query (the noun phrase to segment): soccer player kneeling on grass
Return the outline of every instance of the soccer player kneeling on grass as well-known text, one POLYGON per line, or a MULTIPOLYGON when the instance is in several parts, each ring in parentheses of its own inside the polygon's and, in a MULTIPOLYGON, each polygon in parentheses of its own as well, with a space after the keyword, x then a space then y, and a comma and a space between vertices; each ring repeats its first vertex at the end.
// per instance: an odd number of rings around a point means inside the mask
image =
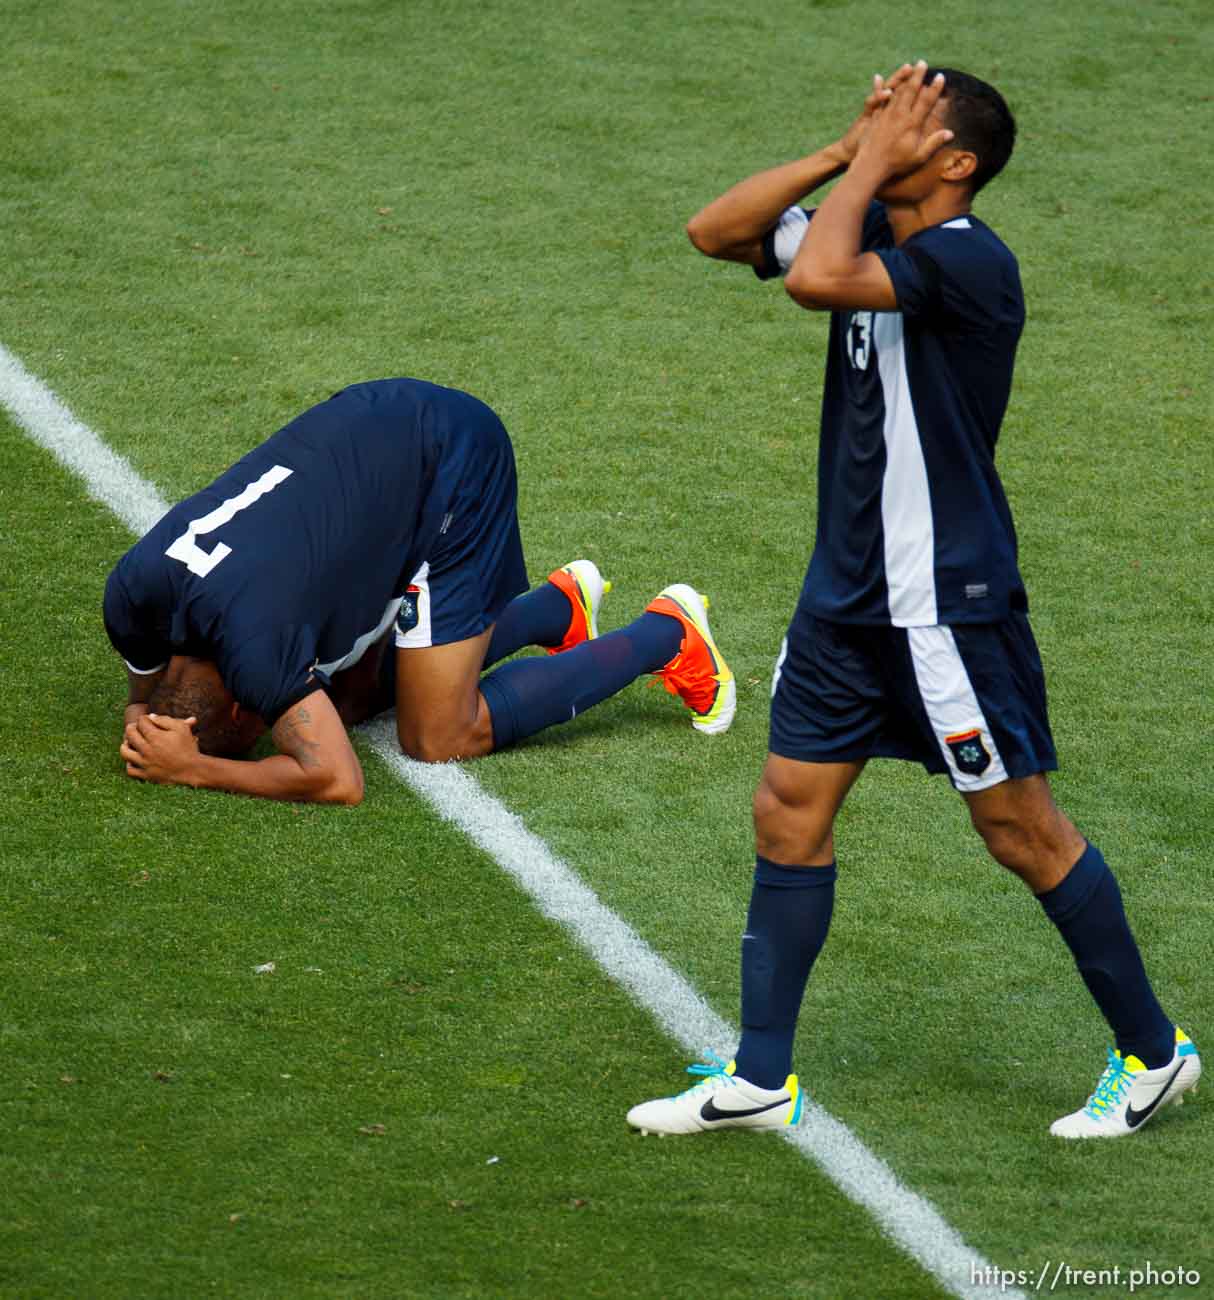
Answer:
POLYGON ((111 642, 128 665, 129 693, 120 753, 131 777, 281 799, 355 804, 363 797, 363 774, 345 727, 394 705, 403 752, 426 762, 478 757, 582 713, 645 673, 655 673, 691 710, 693 728, 711 734, 727 730, 735 710, 735 683, 709 632, 704 598, 684 583, 666 587, 629 626, 598 637, 597 616, 607 584, 591 560, 574 560, 529 592, 517 520, 515 461, 507 432, 491 408, 467 394, 409 378, 356 384, 299 416, 204 489, 173 508, 120 560, 107 581, 103 613, 111 642), (255 761, 239 761, 268 727, 278 753, 255 761), (551 655, 515 659, 482 678, 481 671, 530 644, 547 648, 551 655))
POLYGON ((775 671, 769 756, 754 800, 757 862, 742 955, 742 1038, 734 1062, 692 1068, 704 1079, 685 1093, 635 1106, 627 1120, 646 1132, 681 1133, 728 1127, 774 1128, 797 1122, 802 1102, 790 1055, 807 976, 829 930, 836 874, 833 827, 839 808, 870 756, 910 758, 951 777, 992 857, 1024 880, 1064 938, 1117 1043, 1086 1105, 1051 1125, 1057 1137, 1076 1138, 1129 1135, 1196 1084, 1202 1068, 1194 1046, 1163 1012, 1148 981, 1114 878, 1100 854, 1053 803, 1044 773, 1057 767, 1047 716, 1043 673, 1029 625, 1011 517, 994 465, 994 447, 1008 398, 1024 309, 1017 264, 1009 250, 971 211, 971 197, 1007 162, 1014 140, 1014 121, 999 93, 971 76, 920 64, 878 79, 857 121, 839 141, 816 154, 746 179, 701 211, 688 226, 693 243, 709 256, 751 264, 763 280, 783 273, 788 294, 805 308, 832 311, 820 444, 817 538, 811 565, 775 671), (798 200, 841 172, 845 175, 814 212, 798 207, 798 200))

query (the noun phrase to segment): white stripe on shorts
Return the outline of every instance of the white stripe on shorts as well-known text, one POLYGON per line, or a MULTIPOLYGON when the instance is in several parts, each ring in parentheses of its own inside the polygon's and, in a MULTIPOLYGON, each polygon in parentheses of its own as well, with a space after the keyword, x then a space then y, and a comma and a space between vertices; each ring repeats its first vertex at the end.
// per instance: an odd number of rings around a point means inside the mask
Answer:
POLYGON ((942 624, 907 628, 908 643, 921 698, 955 787, 962 793, 975 792, 1008 780, 1007 770, 992 737, 950 628, 942 624), (972 775, 961 771, 945 738, 979 729, 984 746, 991 757, 990 765, 980 774, 972 775))
POLYGON ((430 563, 426 561, 411 580, 410 587, 417 587, 417 592, 406 593, 416 601, 417 611, 417 624, 407 632, 402 633, 398 627, 395 636, 395 643, 398 649, 419 648, 429 648, 432 644, 431 595, 428 578, 430 563))

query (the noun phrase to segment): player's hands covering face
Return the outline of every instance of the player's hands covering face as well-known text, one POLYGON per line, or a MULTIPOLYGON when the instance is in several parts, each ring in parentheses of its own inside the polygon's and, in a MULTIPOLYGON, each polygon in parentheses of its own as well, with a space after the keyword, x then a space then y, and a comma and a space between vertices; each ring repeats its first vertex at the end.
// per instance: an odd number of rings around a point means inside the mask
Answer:
POLYGON ((871 92, 865 100, 861 112, 840 140, 839 147, 849 162, 854 159, 866 134, 874 119, 892 98, 895 91, 913 74, 911 64, 904 64, 887 79, 878 74, 873 75, 871 92))
POLYGON ((127 774, 135 778, 161 784, 188 783, 189 770, 200 754, 193 730, 194 719, 177 719, 150 713, 127 724, 119 753, 125 761, 127 774))
POLYGON ((937 106, 945 87, 944 77, 939 73, 930 83, 924 84, 928 65, 920 60, 901 81, 879 110, 875 112, 860 141, 857 157, 878 166, 887 177, 902 176, 920 168, 941 148, 953 139, 953 132, 945 127, 937 106))

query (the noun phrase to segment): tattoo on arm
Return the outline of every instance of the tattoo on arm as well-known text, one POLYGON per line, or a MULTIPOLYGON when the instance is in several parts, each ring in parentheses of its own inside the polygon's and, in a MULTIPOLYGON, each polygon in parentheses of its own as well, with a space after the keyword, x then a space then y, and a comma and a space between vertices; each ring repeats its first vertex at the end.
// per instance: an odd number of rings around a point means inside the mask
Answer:
POLYGON ((282 720, 282 737, 278 739, 278 748, 295 759, 299 766, 313 770, 324 765, 321 761, 321 745, 304 731, 317 721, 308 710, 307 705, 300 705, 291 710, 282 720))
POLYGON ((301 728, 309 728, 315 721, 306 706, 300 705, 282 719, 283 731, 279 747, 298 761, 301 767, 308 769, 321 767, 320 744, 301 732, 301 728))

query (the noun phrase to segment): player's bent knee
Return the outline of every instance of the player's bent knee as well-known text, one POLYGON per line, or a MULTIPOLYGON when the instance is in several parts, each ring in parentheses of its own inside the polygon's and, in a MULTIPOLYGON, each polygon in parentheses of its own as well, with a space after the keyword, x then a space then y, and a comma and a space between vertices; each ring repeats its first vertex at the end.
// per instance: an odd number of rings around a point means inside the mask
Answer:
POLYGON ((398 737, 402 752, 408 757, 416 761, 427 763, 437 763, 449 761, 460 756, 450 744, 441 744, 427 738, 402 735, 398 737))
POLYGON ((483 737, 473 730, 459 733, 409 732, 398 730, 398 738, 403 754, 416 761, 427 763, 439 763, 479 757, 490 751, 491 743, 486 745, 483 737))

